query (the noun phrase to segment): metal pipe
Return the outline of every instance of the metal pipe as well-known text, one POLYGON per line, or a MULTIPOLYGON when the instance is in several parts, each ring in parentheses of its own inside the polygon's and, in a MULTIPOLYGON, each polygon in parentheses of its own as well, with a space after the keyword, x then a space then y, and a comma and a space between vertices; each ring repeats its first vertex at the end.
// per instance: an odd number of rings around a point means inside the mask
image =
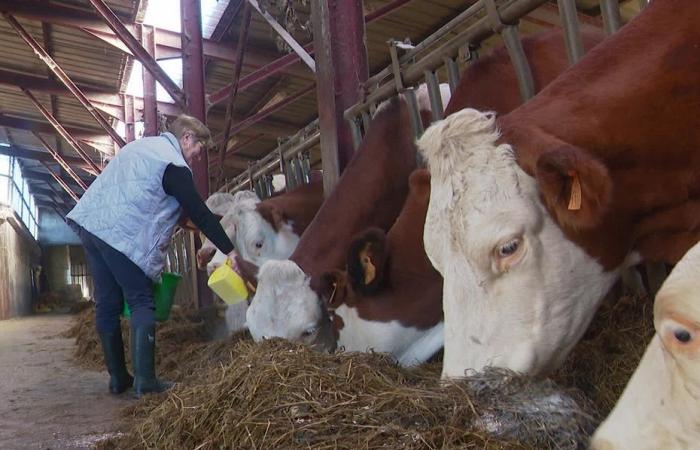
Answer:
POLYGON ((42 161, 41 162, 44 166, 49 172, 50 174, 61 186, 73 199, 77 203, 80 199, 78 195, 61 179, 59 175, 54 172, 46 162, 42 161))
POLYGON ((584 51, 582 43, 575 0, 557 0, 560 17, 563 26, 568 60, 571 65, 575 64, 583 55, 584 51))
POLYGON ((271 114, 279 110, 309 93, 315 88, 315 85, 311 85, 291 95, 269 107, 252 115, 247 117, 238 123, 231 131, 232 136, 262 120, 271 114))
POLYGON ((611 35, 619 29, 621 25, 621 20, 618 0, 600 0, 601 15, 603 19, 604 29, 607 34, 611 35))
POLYGON ((48 110, 37 100, 31 92, 25 89, 21 89, 35 106, 60 135, 69 143, 90 167, 93 170, 97 173, 101 173, 101 169, 97 166, 87 154, 80 146, 78 142, 66 131, 56 118, 52 116, 48 110))
MULTIPOLYGON (((477 43, 493 34, 488 18, 482 18, 415 63, 407 67, 402 73, 404 83, 412 84, 420 80, 425 70, 436 70, 443 62, 443 58, 456 56, 459 49, 465 42, 477 43)), ((510 22, 529 13, 548 0, 517 0, 500 10, 499 14, 504 22, 510 22)), ((368 95, 364 102, 356 104, 346 110, 344 114, 346 118, 355 116, 371 102, 378 102, 396 94, 396 88, 393 82, 384 84, 368 95)))
POLYGON ((219 169, 218 173, 217 186, 222 184, 224 168, 224 157, 227 148, 233 116, 233 110, 242 68, 249 27, 251 19, 251 8, 249 3, 246 3, 244 7, 243 16, 240 28, 236 50, 236 57, 234 67, 234 75, 227 105, 224 123, 224 135, 219 154, 219 169))
POLYGON ((142 63, 144 67, 153 74, 156 79, 181 108, 185 109, 185 96, 183 92, 177 85, 158 64, 157 62, 129 31, 121 21, 105 3, 103 0, 89 0, 89 1, 112 30, 122 41, 129 49, 136 58, 142 63))
MULTIPOLYGON (((143 94, 143 108, 144 136, 158 136, 157 100, 156 95, 156 80, 149 70, 142 70, 143 94)), ((155 31, 153 27, 142 25, 137 29, 141 30, 141 38, 144 48, 151 57, 155 59, 155 31)))
POLYGON ((121 137, 101 115, 80 90, 62 69, 34 38, 29 34, 15 18, 9 14, 3 13, 4 17, 16 32, 33 50, 39 57, 56 76, 70 91, 83 106, 87 111, 110 136, 120 146, 126 145, 124 141, 121 137))
POLYGON ((50 146, 49 143, 44 140, 39 133, 33 131, 33 135, 40 141, 43 146, 51 155, 58 164, 72 177, 81 188, 85 191, 87 190, 87 185, 83 181, 73 170, 61 156, 61 155, 50 146))
POLYGON ((443 118, 444 107, 443 107, 439 82, 434 71, 426 71, 424 76, 427 84, 429 97, 431 108, 431 116, 433 121, 437 121, 443 118))
POLYGON ((460 76, 459 70, 459 66, 453 58, 445 58, 444 62, 447 69, 448 81, 450 88, 451 93, 454 94, 459 84, 460 76))
POLYGON ((263 17, 274 30, 294 51, 307 66, 315 73, 316 71, 315 61, 304 49, 268 12, 261 9, 257 0, 247 0, 250 5, 263 17))
POLYGON ((534 81, 530 67, 517 31, 517 26, 509 25, 503 28, 501 34, 515 71, 521 95, 525 102, 535 95, 534 81))

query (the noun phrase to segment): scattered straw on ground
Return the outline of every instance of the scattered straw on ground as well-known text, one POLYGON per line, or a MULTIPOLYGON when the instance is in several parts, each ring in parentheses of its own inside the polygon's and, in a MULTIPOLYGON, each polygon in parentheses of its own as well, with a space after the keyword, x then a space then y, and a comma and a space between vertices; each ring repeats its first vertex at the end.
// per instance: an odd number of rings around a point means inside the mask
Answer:
POLYGON ((558 388, 551 382, 536 382, 501 371, 492 371, 458 383, 439 384, 439 365, 416 370, 400 369, 385 355, 349 353, 330 355, 313 352, 304 347, 277 340, 257 344, 246 340, 232 344, 229 361, 201 371, 165 395, 144 399, 132 409, 134 429, 123 438, 100 447, 126 449, 149 448, 187 449, 245 448, 327 448, 350 449, 388 448, 422 449, 427 448, 506 448, 520 449, 581 448, 595 421, 584 403, 575 403, 575 394, 558 388))
MULTIPOLYGON (((567 361, 551 378, 566 388, 559 388, 550 381, 534 381, 495 371, 459 383, 440 384, 440 361, 412 371, 398 368, 386 356, 367 354, 318 354, 292 344, 276 341, 254 344, 244 335, 221 341, 203 343, 199 332, 192 332, 187 315, 174 315, 169 326, 161 326, 158 337, 159 373, 181 382, 168 394, 151 396, 136 403, 126 411, 129 432, 119 439, 101 443, 98 448, 166 448, 171 449, 256 448, 408 448, 537 448, 585 448, 586 437, 600 420, 612 409, 653 335, 652 300, 624 297, 601 307, 590 328, 567 361), (577 395, 582 390, 594 405, 577 395)), ((85 312, 72 332, 78 337, 78 349, 92 347, 95 352, 86 358, 102 361, 94 328, 94 311, 85 312)))

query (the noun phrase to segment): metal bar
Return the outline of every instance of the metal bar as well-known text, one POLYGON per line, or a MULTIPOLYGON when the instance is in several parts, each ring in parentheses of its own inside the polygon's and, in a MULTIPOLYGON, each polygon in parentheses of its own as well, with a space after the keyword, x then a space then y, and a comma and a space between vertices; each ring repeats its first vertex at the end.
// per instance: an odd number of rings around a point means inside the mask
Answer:
POLYGON ((250 5, 260 14, 277 33, 294 51, 307 66, 315 73, 316 69, 315 61, 304 49, 268 12, 261 9, 257 0, 247 0, 250 5))
POLYGON ((396 0, 373 11, 365 16, 366 23, 379 19, 392 12, 402 6, 411 1, 412 0, 396 0))
POLYGON ((124 116, 125 132, 126 142, 131 142, 135 140, 134 101, 133 97, 128 95, 123 95, 124 107, 124 116))
MULTIPOLYGON (((493 34, 488 18, 483 18, 461 32, 421 59, 406 68, 402 72, 404 83, 411 84, 420 80, 425 70, 435 70, 443 64, 443 58, 456 56, 460 48, 466 41, 473 44, 480 42, 487 37, 493 34)), ((516 0, 498 11, 502 20, 507 23, 525 15, 548 0, 516 0)), ((397 93, 394 83, 386 83, 369 94, 363 103, 358 103, 348 108, 344 114, 346 118, 355 116, 369 103, 381 101, 397 93)))
POLYGON ((238 123, 231 131, 232 136, 251 126, 270 115, 276 112, 306 95, 313 90, 315 86, 311 85, 297 92, 290 95, 284 99, 259 112, 247 117, 238 123))
POLYGON ((518 35, 517 26, 509 25, 504 27, 501 33, 507 50, 514 68, 522 98, 525 102, 535 95, 534 81, 531 70, 526 56, 523 49, 522 44, 518 35))
POLYGON ((217 41, 221 41, 234 23, 235 19, 244 3, 246 0, 230 0, 220 19, 211 35, 211 39, 217 41))
MULTIPOLYGON (((13 144, 9 147, 0 146, 0 154, 26 159, 29 159, 39 161, 46 161, 53 160, 52 156, 46 152, 33 150, 19 146, 13 144)), ((63 160, 70 165, 82 168, 87 167, 85 161, 80 158, 66 156, 62 156, 63 160)))
POLYGON ((364 128, 366 134, 369 129, 371 124, 371 116, 369 112, 367 111, 362 111, 361 116, 363 127, 364 128))
POLYGON ((301 153, 302 157, 302 171, 304 175, 304 183, 308 184, 310 181, 311 170, 310 163, 310 158, 309 151, 307 150, 301 153))
POLYGON ((79 200, 79 196, 61 179, 59 175, 54 172, 47 163, 42 161, 42 165, 48 170, 50 174, 73 199, 77 203, 79 200))
POLYGON ((442 97, 439 82, 434 71, 425 71, 425 79, 427 83, 429 97, 431 108, 431 114, 433 121, 437 121, 443 118, 444 107, 442 103, 442 97))
MULTIPOLYGON (((156 136, 158 132, 157 103, 156 90, 156 79, 150 71, 146 70, 142 70, 143 96, 143 108, 144 136, 156 136)), ((137 29, 141 30, 141 42, 148 55, 155 59, 156 55, 155 42, 155 31, 154 27, 142 25, 137 29)))
POLYGON ((349 120, 349 122, 352 134, 353 142, 353 149, 357 149, 360 145, 362 141, 362 134, 359 126, 356 120, 352 119, 353 120, 349 120))
POLYGON ((578 17, 575 0, 557 0, 560 17, 563 26, 568 59, 570 64, 574 64, 583 56, 584 51, 581 39, 578 17))
POLYGON ((604 29, 607 34, 611 35, 619 29, 621 25, 621 20, 618 0, 600 0, 601 14, 603 18, 604 29))
POLYGON ((73 170, 61 156, 51 147, 49 143, 44 140, 39 133, 33 131, 33 135, 40 141, 43 146, 51 155, 58 164, 69 174, 84 191, 87 190, 87 185, 83 181, 73 170))
POLYGON ((25 89, 22 89, 24 93, 61 136, 69 143, 89 166, 93 170, 97 173, 101 173, 101 169, 97 166, 80 146, 78 142, 66 131, 56 118, 52 116, 48 110, 37 100, 31 92, 25 89))
POLYGON ((421 118, 420 116, 418 103, 416 97, 415 90, 411 88, 403 92, 406 101, 408 105, 409 111, 409 115, 412 128, 416 139, 420 138, 424 131, 421 118))
POLYGON ((445 58, 444 62, 447 69, 448 81, 450 88, 451 93, 454 93, 457 88, 460 79, 459 66, 453 58, 445 58))
POLYGON ((34 38, 30 35, 14 17, 6 13, 2 14, 16 32, 33 50, 39 57, 56 76, 68 89, 98 123, 112 138, 115 142, 121 146, 125 144, 122 138, 100 114, 80 90, 72 81, 62 69, 34 38))
MULTIPOLYGON (((273 75, 300 61, 299 57, 294 53, 290 53, 252 72, 240 79, 237 91, 241 92, 261 81, 267 79, 273 75)), ((212 106, 218 104, 228 97, 233 85, 228 85, 214 92, 208 96, 209 102, 212 106)), ((303 46, 311 55, 313 52, 313 43, 303 46)))
POLYGON ((224 135, 219 154, 219 168, 217 182, 217 187, 222 185, 224 166, 224 158, 228 143, 233 116, 233 110, 239 83, 245 50, 252 11, 249 3, 245 3, 243 15, 238 38, 236 60, 234 67, 234 75, 226 110, 224 125, 224 135))
MULTIPOLYGON (((481 2, 477 2, 455 17, 442 27, 433 33, 427 38, 405 54, 399 61, 402 65, 412 60, 435 42, 453 31, 457 28, 463 26, 465 20, 473 16, 481 10, 481 2)), ((386 67, 379 72, 368 79, 368 83, 379 83, 391 73, 391 67, 386 67)))
POLYGON ((104 2, 103 0, 89 0, 93 6, 116 35, 120 38, 133 54, 142 64, 146 70, 150 71, 156 79, 164 88, 180 107, 185 108, 185 97, 183 92, 158 64, 156 61, 131 33, 121 21, 104 2))

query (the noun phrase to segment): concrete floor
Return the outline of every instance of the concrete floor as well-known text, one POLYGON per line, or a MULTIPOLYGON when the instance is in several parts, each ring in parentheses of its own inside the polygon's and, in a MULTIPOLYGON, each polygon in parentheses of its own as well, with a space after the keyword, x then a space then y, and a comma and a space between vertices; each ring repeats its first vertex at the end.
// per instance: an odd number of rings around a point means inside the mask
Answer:
POLYGON ((0 321, 0 449, 6 450, 23 449, 50 449, 54 450, 90 448, 94 443, 117 432, 120 409, 134 401, 127 395, 116 397, 108 393, 108 376, 106 371, 100 372, 86 370, 76 365, 72 355, 75 348, 73 340, 58 336, 71 326, 76 316, 65 314, 45 314, 0 321))

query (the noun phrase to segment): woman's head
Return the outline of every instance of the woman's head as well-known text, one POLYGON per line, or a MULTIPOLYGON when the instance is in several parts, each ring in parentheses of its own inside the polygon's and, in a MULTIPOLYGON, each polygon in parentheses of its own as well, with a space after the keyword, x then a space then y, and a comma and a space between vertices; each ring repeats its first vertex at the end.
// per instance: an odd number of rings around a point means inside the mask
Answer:
POLYGON ((191 116, 180 114, 173 122, 169 128, 180 144, 185 158, 189 164, 198 157, 201 151, 211 147, 212 143, 211 134, 208 128, 199 120, 191 116))

